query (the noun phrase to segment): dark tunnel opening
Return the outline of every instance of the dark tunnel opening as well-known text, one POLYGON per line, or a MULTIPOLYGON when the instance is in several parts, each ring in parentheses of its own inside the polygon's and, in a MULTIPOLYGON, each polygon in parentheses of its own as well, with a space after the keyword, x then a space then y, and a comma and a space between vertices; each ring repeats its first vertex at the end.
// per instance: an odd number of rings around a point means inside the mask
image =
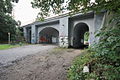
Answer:
POLYGON ((85 42, 86 39, 90 39, 85 37, 89 37, 89 28, 87 24, 83 23, 79 23, 74 27, 73 40, 73 47, 76 48, 87 48, 89 44, 89 41, 87 41, 85 42))

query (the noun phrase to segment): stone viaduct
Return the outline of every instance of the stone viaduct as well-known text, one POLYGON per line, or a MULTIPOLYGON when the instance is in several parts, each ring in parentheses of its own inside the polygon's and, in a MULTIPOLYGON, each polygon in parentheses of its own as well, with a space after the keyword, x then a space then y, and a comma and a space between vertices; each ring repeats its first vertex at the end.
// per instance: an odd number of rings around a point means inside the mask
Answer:
POLYGON ((89 12, 85 14, 83 14, 81 13, 73 15, 74 16, 64 15, 59 16, 52 18, 46 19, 45 21, 41 22, 34 22, 30 24, 23 26, 24 31, 24 35, 27 42, 35 44, 36 43, 40 43, 55 44, 59 45, 61 47, 71 47, 69 46, 73 47, 78 48, 83 46, 84 44, 84 33, 88 31, 89 33, 89 41, 88 39, 89 45, 90 45, 94 43, 99 40, 96 38, 95 37, 95 32, 99 30, 101 28, 104 21, 104 17, 105 13, 103 12, 99 13, 101 14, 96 14, 93 12, 89 12))

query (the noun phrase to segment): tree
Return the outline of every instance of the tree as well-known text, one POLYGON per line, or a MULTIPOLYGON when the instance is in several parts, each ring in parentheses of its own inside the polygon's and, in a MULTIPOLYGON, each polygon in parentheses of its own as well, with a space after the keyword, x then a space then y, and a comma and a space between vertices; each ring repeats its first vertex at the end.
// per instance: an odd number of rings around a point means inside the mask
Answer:
POLYGON ((8 39, 8 32, 12 33, 11 34, 11 36, 13 39, 16 32, 16 30, 15 32, 16 28, 17 22, 13 19, 11 15, 12 13, 12 6, 13 8, 11 1, 14 1, 12 0, 1 0, 0 3, 0 42, 6 42, 8 39))
POLYGON ((16 36, 15 34, 16 38, 16 42, 19 43, 17 42, 21 43, 19 42, 24 42, 24 41, 23 28, 19 26, 21 26, 21 21, 18 20, 17 23, 18 23, 16 29, 16 36))
POLYGON ((12 0, 12 2, 14 2, 18 3, 20 1, 18 0, 12 0))
POLYGON ((49 15, 51 11, 52 12, 55 14, 61 13, 65 11, 70 11, 72 13, 83 12, 92 11, 90 10, 98 12, 102 10, 115 11, 120 12, 119 9, 120 11, 119 7, 120 9, 120 0, 94 0, 96 1, 88 0, 33 0, 32 5, 33 8, 39 8, 40 10, 39 16, 40 14, 42 18, 43 17, 44 17, 49 15))

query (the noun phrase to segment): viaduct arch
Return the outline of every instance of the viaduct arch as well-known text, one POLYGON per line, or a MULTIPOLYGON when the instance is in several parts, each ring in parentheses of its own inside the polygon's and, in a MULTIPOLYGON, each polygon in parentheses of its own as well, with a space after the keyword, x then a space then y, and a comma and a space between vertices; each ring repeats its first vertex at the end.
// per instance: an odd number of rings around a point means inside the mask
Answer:
POLYGON ((95 43, 97 40, 98 42, 98 38, 95 38, 95 32, 99 30, 102 26, 103 22, 104 24, 105 12, 101 12, 101 14, 96 14, 93 12, 89 12, 85 14, 79 13, 72 16, 67 15, 63 15, 47 19, 45 21, 41 22, 37 21, 38 22, 34 22, 30 24, 23 26, 24 31, 24 35, 27 42, 30 42, 34 44, 35 43, 41 43, 40 41, 40 37, 43 36, 47 38, 46 41, 46 43, 54 43, 59 44, 60 47, 67 47, 71 46, 77 48, 84 46, 84 36, 85 32, 89 31, 89 45, 91 45, 95 43))
POLYGON ((76 24, 73 30, 73 47, 78 48, 84 47, 84 36, 85 32, 89 31, 89 26, 85 23, 79 23, 77 24, 76 24))
POLYGON ((58 44, 59 42, 59 31, 57 29, 50 27, 45 27, 47 28, 43 28, 39 33, 39 43, 52 44, 58 44))

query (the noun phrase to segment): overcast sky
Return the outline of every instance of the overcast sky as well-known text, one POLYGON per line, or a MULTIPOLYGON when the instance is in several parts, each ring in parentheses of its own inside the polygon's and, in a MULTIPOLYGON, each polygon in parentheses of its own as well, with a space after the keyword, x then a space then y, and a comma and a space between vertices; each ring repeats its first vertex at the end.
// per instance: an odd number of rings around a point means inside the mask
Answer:
POLYGON ((33 0, 18 0, 20 1, 16 4, 14 4, 15 6, 14 7, 14 11, 13 12, 15 20, 19 20, 23 23, 21 24, 24 25, 30 23, 34 21, 38 13, 38 10, 32 8, 31 1, 33 0))
MULTIPOLYGON (((14 9, 13 12, 15 20, 20 20, 22 23, 22 25, 25 25, 34 21, 35 21, 35 17, 36 18, 39 11, 40 10, 34 9, 32 8, 31 1, 33 0, 19 0, 19 2, 18 3, 14 3, 15 7, 14 5, 14 9)), ((94 0, 90 0, 93 1, 94 3, 94 0)))

